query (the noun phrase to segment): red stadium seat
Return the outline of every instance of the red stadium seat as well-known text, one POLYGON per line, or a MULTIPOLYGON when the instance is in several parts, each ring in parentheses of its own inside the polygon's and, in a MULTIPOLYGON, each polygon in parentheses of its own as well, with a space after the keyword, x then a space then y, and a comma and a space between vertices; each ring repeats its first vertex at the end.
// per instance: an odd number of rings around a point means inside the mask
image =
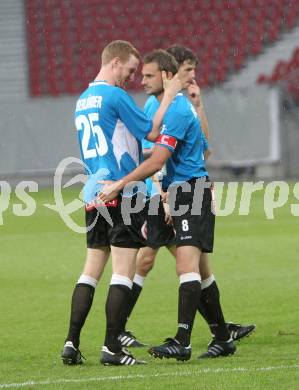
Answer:
POLYGON ((283 78, 288 72, 289 71, 288 62, 283 61, 279 61, 281 62, 278 62, 271 76, 271 82, 277 81, 283 78))
MULTIPOLYGON (((266 45, 279 39, 282 32, 294 26, 298 20, 299 2, 295 0, 240 0, 229 1, 215 0, 196 2, 192 0, 176 1, 166 0, 162 2, 158 0, 148 2, 117 0, 112 0, 101 2, 97 0, 77 0, 70 3, 63 0, 27 0, 25 4, 27 21, 27 37, 31 95, 78 93, 95 74, 99 64, 99 53, 108 42, 115 39, 124 39, 132 41, 142 54, 158 47, 164 48, 175 43, 183 44, 193 49, 199 57, 199 67, 201 83, 205 86, 223 82, 231 72, 239 71, 249 57, 260 54, 266 45)), ((293 59, 291 67, 297 66, 299 59, 297 54, 293 59)), ((137 80, 133 88, 141 88, 137 80)))
POLYGON ((261 39, 256 39, 252 44, 250 50, 252 54, 256 55, 260 53, 262 51, 263 47, 263 43, 261 39))
POLYGON ((268 79, 266 75, 262 74, 258 77, 257 82, 259 84, 263 84, 268 82, 268 79))
POLYGON ((295 49, 289 61, 279 61, 275 67, 271 75, 269 76, 264 75, 260 75, 257 80, 258 83, 279 84, 285 88, 283 89, 288 91, 289 95, 299 103, 299 47, 295 49))

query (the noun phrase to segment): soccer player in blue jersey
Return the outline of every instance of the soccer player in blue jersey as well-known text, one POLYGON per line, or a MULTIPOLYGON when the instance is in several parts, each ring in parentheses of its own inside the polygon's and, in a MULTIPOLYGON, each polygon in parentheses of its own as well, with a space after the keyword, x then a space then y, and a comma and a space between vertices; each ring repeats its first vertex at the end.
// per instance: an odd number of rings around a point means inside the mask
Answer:
MULTIPOLYGON (((233 340, 239 340, 248 335, 255 329, 255 325, 243 325, 230 322, 225 324, 224 318, 221 306, 219 290, 209 262, 208 254, 203 252, 200 259, 201 295, 198 305, 198 309, 208 324, 213 336, 212 340, 209 344, 209 348, 206 357, 214 357, 221 356, 222 352, 221 348, 215 348, 215 340, 229 337, 225 327, 225 325, 233 340)), ((174 236, 174 232, 172 226, 166 224, 164 211, 161 204, 158 215, 148 215, 147 220, 147 246, 140 249, 137 256, 136 273, 134 277, 132 291, 128 309, 128 317, 129 317, 137 301, 142 290, 145 278, 154 265, 156 255, 161 246, 166 246, 173 255, 176 256, 174 236)), ((189 98, 198 114, 204 135, 203 141, 205 148, 205 159, 209 153, 208 146, 206 139, 209 137, 209 131, 207 118, 204 109, 199 87, 193 79, 187 90, 189 98)), ((166 50, 175 57, 180 67, 180 72, 190 73, 193 78, 195 77, 195 69, 198 60, 194 53, 189 49, 178 45, 174 45, 166 50)), ((152 94, 147 100, 144 107, 144 112, 152 118, 159 106, 159 100, 152 94)), ((132 333, 124 330, 120 337, 124 346, 143 346, 132 333)), ((145 140, 143 142, 144 155, 150 156, 155 143, 145 140)), ((147 179, 149 183, 152 179, 147 179)), ((163 203, 165 208, 167 203, 163 203)))
POLYGON ((79 348, 80 333, 91 306, 96 285, 102 273, 111 249, 113 271, 106 303, 106 334, 100 362, 106 365, 131 365, 139 363, 134 357, 122 348, 118 339, 124 316, 124 312, 130 292, 135 266, 136 255, 139 248, 146 244, 142 233, 144 221, 143 212, 132 215, 133 224, 126 225, 121 214, 121 197, 118 197, 104 206, 95 202, 100 188, 99 180, 119 180, 137 167, 142 160, 141 140, 145 137, 153 142, 159 134, 162 117, 174 97, 181 87, 179 79, 169 82, 165 96, 153 120, 148 118, 124 89, 127 83, 133 79, 140 61, 139 52, 127 41, 113 41, 103 49, 101 58, 102 62, 101 68, 95 79, 78 99, 75 111, 75 119, 82 159, 85 165, 88 179, 84 189, 84 200, 86 204, 87 254, 84 269, 73 292, 69 330, 61 356, 64 364, 81 364, 82 360, 79 348))
MULTIPOLYGON (((188 360, 191 356, 191 348, 190 341, 193 324, 201 292, 199 268, 202 253, 212 252, 213 248, 214 228, 214 221, 215 217, 211 209, 212 198, 210 185, 204 159, 204 147, 203 136, 196 111, 188 99, 182 94, 178 94, 168 109, 164 117, 162 130, 150 157, 131 173, 115 183, 104 188, 99 196, 102 201, 106 201, 112 198, 130 182, 148 177, 162 168, 166 162, 166 175, 163 176, 162 185, 164 191, 169 191, 172 205, 172 216, 174 228, 176 232, 176 269, 180 280, 178 314, 178 329, 174 338, 167 339, 165 343, 159 346, 150 348, 149 353, 156 357, 175 358, 179 360, 188 360), (182 215, 175 212, 184 205, 188 209, 182 215)), ((160 102, 163 97, 163 88, 161 76, 161 71, 165 69, 172 56, 162 50, 157 50, 145 57, 142 71, 143 77, 143 83, 146 93, 155 95, 160 102)), ((222 338, 217 340, 217 348, 221 348, 222 356, 235 353, 235 347, 224 323, 222 338)), ((195 79, 190 73, 189 84, 195 79)))

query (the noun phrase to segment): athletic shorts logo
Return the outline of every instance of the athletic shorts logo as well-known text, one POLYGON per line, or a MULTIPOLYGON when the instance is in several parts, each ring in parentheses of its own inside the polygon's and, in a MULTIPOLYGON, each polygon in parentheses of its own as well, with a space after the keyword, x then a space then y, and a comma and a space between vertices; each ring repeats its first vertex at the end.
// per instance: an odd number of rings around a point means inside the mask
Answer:
POLYGON ((91 202, 87 204, 86 203, 85 209, 86 207, 86 211, 90 211, 96 208, 97 209, 100 207, 117 207, 118 203, 118 199, 114 199, 110 201, 105 203, 100 202, 96 200, 94 200, 91 202))

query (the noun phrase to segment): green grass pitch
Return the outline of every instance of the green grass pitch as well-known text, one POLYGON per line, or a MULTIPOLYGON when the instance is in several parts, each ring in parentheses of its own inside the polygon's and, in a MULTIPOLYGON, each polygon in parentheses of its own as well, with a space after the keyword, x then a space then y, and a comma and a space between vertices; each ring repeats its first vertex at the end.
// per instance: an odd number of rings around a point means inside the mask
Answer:
MULTIPOLYGON (((125 367, 104 367, 99 365, 99 352, 103 341, 105 324, 104 305, 111 272, 110 263, 98 286, 92 310, 84 328, 81 339, 81 348, 87 362, 81 367, 62 366, 60 354, 67 331, 72 290, 82 268, 85 254, 85 236, 74 232, 67 228, 57 213, 43 206, 44 203, 53 203, 52 190, 43 190, 34 195, 37 203, 37 211, 31 217, 16 217, 13 213, 13 204, 21 201, 12 197, 9 209, 3 213, 3 224, 0 228, 0 388, 49 389, 215 389, 299 389, 299 313, 298 308, 299 286, 298 244, 299 223, 298 218, 291 215, 290 204, 297 202, 290 197, 288 204, 274 211, 275 219, 269 220, 264 216, 262 191, 252 197, 251 213, 247 216, 240 216, 236 213, 226 217, 218 217, 216 225, 215 251, 211 258, 215 275, 221 292, 221 298, 226 320, 244 323, 255 323, 258 327, 253 335, 237 344, 238 349, 235 356, 206 361, 198 361, 196 356, 205 351, 210 336, 207 327, 198 314, 192 336, 193 353, 190 362, 180 363, 173 360, 157 360, 148 355, 146 349, 137 350, 135 355, 147 359, 147 366, 125 367)), ((174 260, 163 248, 158 255, 155 267, 146 281, 142 295, 128 326, 141 340, 153 344, 160 343, 166 336, 173 336, 176 330, 177 289, 178 283, 175 273, 174 260)), ((65 203, 70 202, 76 195, 77 189, 65 191, 65 203)), ((83 225, 83 211, 78 211, 74 217, 83 225)))

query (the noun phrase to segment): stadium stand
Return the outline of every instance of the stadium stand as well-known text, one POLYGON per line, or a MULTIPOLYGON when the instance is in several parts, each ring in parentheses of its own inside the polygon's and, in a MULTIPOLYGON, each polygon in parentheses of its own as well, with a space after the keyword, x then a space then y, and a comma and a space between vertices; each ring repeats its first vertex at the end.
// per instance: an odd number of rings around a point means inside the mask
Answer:
MULTIPOLYGON (((137 0, 131 0, 129 8, 127 1, 121 0, 102 1, 92 0, 87 1, 81 0, 26 0, 28 54, 31 96, 71 94, 78 94, 95 75, 99 60, 98 56, 103 46, 113 39, 125 39, 133 41, 137 48, 143 53, 158 47, 165 47, 173 43, 187 44, 191 48, 196 51, 200 58, 199 71, 199 81, 202 87, 220 85, 231 73, 239 71, 249 57, 259 55, 265 47, 280 38, 285 31, 294 27, 298 21, 299 2, 295 0, 249 0, 221 1, 217 0, 203 1, 165 1, 153 0, 149 2, 141 2, 137 0)), ((139 89, 139 80, 135 80, 135 89, 139 89)))
POLYGON ((256 81, 260 84, 265 84, 272 85, 279 84, 286 88, 289 94, 293 97, 295 101, 299 103, 299 46, 294 50, 290 59, 286 61, 279 61, 270 75, 261 74, 256 81))
POLYGON ((0 103, 10 100, 24 100, 27 96, 27 73, 28 75, 26 53, 27 53, 26 44, 24 37, 24 18, 22 2, 16 0, 12 0, 7 2, 0 2, 0 53, 1 58, 0 63, 0 103))

